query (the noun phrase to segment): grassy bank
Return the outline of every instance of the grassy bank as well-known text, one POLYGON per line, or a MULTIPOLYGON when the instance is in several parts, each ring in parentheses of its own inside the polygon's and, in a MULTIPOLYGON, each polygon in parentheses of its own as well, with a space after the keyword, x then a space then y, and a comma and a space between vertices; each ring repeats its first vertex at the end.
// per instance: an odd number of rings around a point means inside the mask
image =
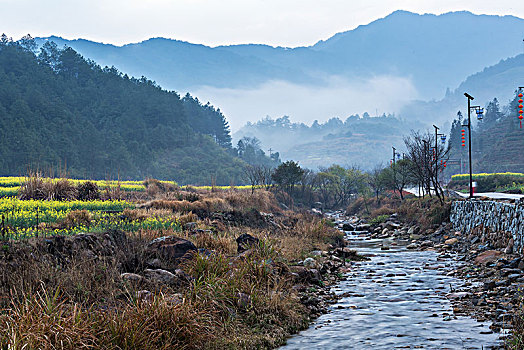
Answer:
MULTIPOLYGON (((168 190, 146 191, 140 199, 127 201, 121 219, 141 224, 131 229, 122 223, 105 228, 96 225, 97 208, 91 207, 58 210, 58 216, 47 221, 45 225, 62 225, 67 235, 4 240, 0 252, 0 324, 0 349, 70 349, 85 348, 108 349, 173 349, 273 348, 283 343, 286 337, 308 325, 311 311, 301 302, 301 293, 311 283, 292 271, 296 263, 308 256, 312 250, 325 250, 341 237, 339 233, 314 216, 281 210, 272 193, 261 190, 254 191, 226 190, 213 192, 206 190, 168 190), (196 247, 181 257, 163 255, 165 250, 152 251, 151 240, 172 235, 192 243, 196 247), (84 234, 78 234, 74 222, 81 212, 90 217, 94 226, 82 226, 84 234), (240 253, 237 237, 247 234, 257 240, 240 253), (167 271, 168 281, 147 275, 159 270, 167 271), (150 224, 152 220, 159 220, 176 226, 157 226, 150 224)), ((20 227, 25 225, 23 212, 17 219, 20 227)), ((42 201, 40 207, 61 205, 42 201)), ((63 202, 61 206, 73 206, 74 202, 63 202)), ((27 217, 28 227, 34 227, 27 217)))
POLYGON ((346 210, 349 215, 355 215, 367 219, 373 223, 378 223, 393 213, 397 213, 401 221, 407 224, 419 226, 422 231, 430 228, 443 222, 449 221, 449 217, 451 208, 451 200, 447 198, 443 204, 435 197, 415 198, 409 198, 402 200, 395 198, 382 197, 378 200, 375 198, 364 198, 360 197, 351 204, 346 210))
MULTIPOLYGON (((524 174, 520 173, 490 173, 472 174, 473 180, 477 182, 477 192, 496 192, 513 191, 522 192, 524 189, 524 174)), ((452 176, 452 180, 448 187, 455 190, 467 190, 469 187, 469 174, 458 174, 452 176)))

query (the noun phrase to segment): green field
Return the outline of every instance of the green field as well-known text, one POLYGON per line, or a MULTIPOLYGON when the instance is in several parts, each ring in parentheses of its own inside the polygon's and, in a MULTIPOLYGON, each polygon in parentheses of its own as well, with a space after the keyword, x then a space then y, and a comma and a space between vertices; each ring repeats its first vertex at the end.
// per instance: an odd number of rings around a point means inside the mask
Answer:
POLYGON ((0 198, 0 214, 1 218, 0 229, 0 235, 5 239, 14 239, 27 238, 38 235, 69 235, 84 232, 106 230, 112 228, 117 228, 129 232, 133 232, 141 230, 152 230, 165 229, 180 230, 180 224, 175 215, 152 215, 134 219, 120 214, 124 209, 131 209, 136 206, 132 203, 118 200, 106 201, 51 201, 21 200, 14 198, 0 198))
MULTIPOLYGON (((477 182, 477 188, 478 192, 498 192, 519 190, 524 192, 524 173, 517 173, 508 172, 504 173, 484 173, 472 174, 473 180, 477 182)), ((469 174, 457 174, 452 176, 452 180, 449 186, 452 189, 463 190, 469 186, 469 174)))
MULTIPOLYGON (((119 188, 121 190, 125 192, 143 192, 147 189, 143 181, 116 181, 69 179, 75 185, 89 181, 90 181, 96 184, 100 190, 119 188)), ((28 179, 25 177, 0 177, 0 197, 12 197, 17 196, 20 186, 28 179)), ((192 188, 198 190, 211 190, 215 189, 222 190, 226 190, 231 188, 231 186, 181 186, 180 189, 187 189, 192 188)), ((240 186, 234 186, 235 189, 249 189, 252 187, 248 185, 244 185, 240 186)), ((173 181, 159 181, 162 183, 177 186, 177 183, 173 181)), ((48 180, 56 180, 54 179, 45 178, 48 180)))

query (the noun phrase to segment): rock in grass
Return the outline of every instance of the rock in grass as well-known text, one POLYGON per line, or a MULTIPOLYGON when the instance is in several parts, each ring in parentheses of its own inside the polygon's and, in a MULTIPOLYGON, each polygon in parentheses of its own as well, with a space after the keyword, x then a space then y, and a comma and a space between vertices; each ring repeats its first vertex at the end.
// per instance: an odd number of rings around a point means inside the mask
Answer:
POLYGON ((237 249, 237 253, 241 253, 249 249, 254 246, 258 245, 259 241, 259 239, 248 234, 241 234, 236 240, 238 246, 237 249))
POLYGON ((148 245, 147 249, 149 253, 155 256, 170 260, 180 259, 187 254, 191 252, 197 252, 196 246, 191 242, 187 240, 174 236, 164 236, 151 241, 148 245))
POLYGON ((311 268, 315 268, 317 265, 317 264, 314 258, 308 257, 303 262, 303 266, 311 268))
POLYGON ((133 273, 122 273, 121 276, 122 279, 127 282, 139 284, 139 283, 143 282, 144 278, 143 276, 133 273))
POLYGON ((153 282, 161 284, 166 284, 170 285, 175 283, 177 278, 176 278, 175 274, 172 273, 166 270, 158 269, 146 269, 145 271, 144 269, 144 274, 145 278, 153 282))
POLYGON ((241 309, 246 310, 251 304, 251 297, 247 294, 240 292, 238 293, 237 294, 237 298, 236 302, 238 307, 241 309))
POLYGON ((145 278, 155 283, 161 284, 181 286, 187 284, 191 277, 184 272, 184 271, 180 269, 176 269, 174 273, 166 270, 160 269, 145 269, 144 274, 145 278))
POLYGON ((153 295, 150 291, 146 290, 141 290, 136 292, 136 296, 138 300, 147 302, 151 302, 153 299, 153 295))

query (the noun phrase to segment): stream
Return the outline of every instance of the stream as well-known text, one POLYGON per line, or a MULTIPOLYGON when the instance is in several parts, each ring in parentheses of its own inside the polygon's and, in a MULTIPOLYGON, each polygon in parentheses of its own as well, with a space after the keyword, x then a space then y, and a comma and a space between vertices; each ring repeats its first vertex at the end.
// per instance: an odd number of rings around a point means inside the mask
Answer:
POLYGON ((489 329, 490 322, 480 322, 468 317, 454 316, 451 303, 445 296, 463 285, 464 281, 445 275, 456 267, 456 262, 448 258, 441 258, 437 252, 407 250, 402 242, 393 242, 385 240, 370 240, 365 233, 347 232, 348 245, 371 260, 354 263, 346 281, 341 282, 333 291, 343 296, 337 303, 331 306, 329 313, 321 316, 306 330, 289 339, 281 349, 430 349, 491 349, 501 345, 498 333, 494 333, 489 329), (387 246, 389 250, 381 250, 382 246, 387 246))

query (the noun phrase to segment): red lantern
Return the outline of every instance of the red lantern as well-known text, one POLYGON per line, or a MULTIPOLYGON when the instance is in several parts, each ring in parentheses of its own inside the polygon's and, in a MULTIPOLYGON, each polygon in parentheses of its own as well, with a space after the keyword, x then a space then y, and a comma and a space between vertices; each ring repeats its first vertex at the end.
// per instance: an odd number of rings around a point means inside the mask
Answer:
POLYGON ((521 93, 519 93, 518 96, 520 98, 522 98, 524 95, 521 93))
POLYGON ((460 134, 463 136, 466 134, 464 132, 460 134))
POLYGON ((465 131, 466 130, 462 129, 461 132, 464 133, 465 131))
POLYGON ((465 143, 462 143, 462 146, 465 147, 465 143))
POLYGON ((521 120, 524 118, 523 115, 519 115, 518 119, 519 118, 521 120))
POLYGON ((518 102, 519 103, 523 103, 524 102, 523 99, 519 99, 518 102))

